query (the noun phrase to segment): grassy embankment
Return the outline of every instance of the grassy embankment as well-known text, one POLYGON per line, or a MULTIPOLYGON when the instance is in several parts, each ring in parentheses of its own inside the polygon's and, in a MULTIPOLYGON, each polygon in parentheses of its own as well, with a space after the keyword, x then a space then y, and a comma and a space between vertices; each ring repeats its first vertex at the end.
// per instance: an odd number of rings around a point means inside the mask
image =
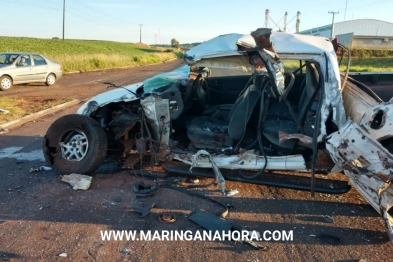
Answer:
MULTIPOLYGON (((49 57, 49 58, 62 64, 64 73, 77 71, 82 72, 100 69, 138 66, 162 62, 181 57, 182 52, 169 48, 151 47, 147 45, 106 41, 82 40, 69 40, 28 38, 10 37, 0 37, 0 52, 9 52, 16 51, 33 52, 43 54, 49 57)), ((0 109, 9 110, 8 114, 0 114, 0 125, 38 111, 43 110, 68 101, 72 99, 64 98, 43 103, 31 103, 23 99, 19 99, 0 97, 0 109)), ((0 95, 4 92, 8 91, 0 91, 0 95)))
MULTIPOLYGON (((351 57, 350 72, 393 72, 393 50, 371 50, 359 49, 355 49, 351 51, 351 57)), ((285 69, 289 72, 295 70, 299 67, 299 61, 291 61, 285 60, 284 65, 285 69)), ((344 55, 340 68, 340 71, 343 72, 346 70, 347 59, 344 55)))
POLYGON ((0 109, 4 109, 10 112, 6 114, 0 114, 0 125, 4 124, 9 122, 34 113, 71 101, 73 99, 67 98, 53 99, 38 103, 32 103, 32 101, 28 101, 22 98, 21 99, 2 97, 0 97, 0 109))
POLYGON ((0 37, 0 52, 10 52, 15 51, 36 52, 48 56, 49 58, 62 64, 64 73, 79 71, 84 72, 99 69, 138 66, 167 61, 173 59, 181 57, 182 53, 171 48, 152 47, 142 44, 124 43, 107 41, 85 40, 75 40, 45 39, 14 37, 0 37))

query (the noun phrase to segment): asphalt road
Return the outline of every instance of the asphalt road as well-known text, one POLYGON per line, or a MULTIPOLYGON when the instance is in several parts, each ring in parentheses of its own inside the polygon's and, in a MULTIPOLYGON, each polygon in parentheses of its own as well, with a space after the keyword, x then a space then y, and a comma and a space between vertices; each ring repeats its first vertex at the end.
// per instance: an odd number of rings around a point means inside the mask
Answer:
MULTIPOLYGON (((361 261, 388 261, 392 259, 393 245, 386 236, 384 223, 375 210, 353 189, 343 195, 330 195, 318 193, 314 198, 307 192, 227 181, 227 189, 238 189, 239 194, 229 197, 219 195, 217 187, 213 186, 198 191, 224 203, 233 205, 227 220, 233 223, 259 232, 274 231, 293 231, 293 240, 263 241, 258 244, 268 247, 267 251, 257 250, 247 244, 231 241, 127 241, 101 240, 100 230, 190 230, 194 232, 202 229, 188 219, 191 212, 202 209, 216 214, 222 212, 219 206, 198 198, 161 188, 153 197, 141 199, 136 197, 131 190, 132 184, 145 178, 132 175, 130 171, 109 170, 95 174, 91 188, 86 191, 74 191, 68 184, 64 183, 55 171, 29 172, 31 168, 35 169, 45 164, 41 150, 42 138, 50 124, 59 117, 76 111, 77 105, 62 111, 23 125, 0 137, 0 261, 175 261, 361 261), (177 215, 177 222, 168 225, 159 223, 156 216, 164 211, 177 215), (136 206, 150 206, 153 202, 155 206, 147 217, 141 218, 132 208, 136 206)), ((54 88, 30 85, 17 87, 7 92, 7 96, 24 97, 34 100, 62 95, 83 100, 106 88, 95 81, 100 80, 110 80, 119 85, 138 82, 155 73, 179 66, 180 62, 175 62, 133 69, 113 70, 65 76, 54 88)), ((346 180, 342 174, 332 174, 327 178, 346 180)), ((207 179, 200 179, 203 184, 211 181, 207 179)))

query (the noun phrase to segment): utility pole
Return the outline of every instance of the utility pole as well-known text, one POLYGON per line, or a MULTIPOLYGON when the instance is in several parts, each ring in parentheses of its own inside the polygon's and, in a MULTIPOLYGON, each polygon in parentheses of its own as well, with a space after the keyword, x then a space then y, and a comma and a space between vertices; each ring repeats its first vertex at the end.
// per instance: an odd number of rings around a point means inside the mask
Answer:
POLYGON ((283 31, 286 32, 287 21, 287 17, 288 13, 286 12, 285 11, 284 22, 284 26, 283 31))
POLYGON ((335 14, 339 14, 339 11, 335 12, 333 11, 329 11, 328 13, 333 15, 332 18, 331 34, 330 40, 331 39, 333 38, 333 32, 334 22, 334 18, 335 14))
POLYGON ((299 31, 300 19, 300 11, 297 12, 296 28, 296 33, 300 32, 299 31))
POLYGON ((159 40, 161 46, 162 44, 160 31, 160 27, 159 30, 159 40))
POLYGON ((267 28, 268 26, 269 11, 269 9, 266 9, 265 12, 265 26, 263 27, 267 28))
POLYGON ((346 18, 347 4, 348 0, 346 0, 345 9, 344 18, 344 22, 346 18))
POLYGON ((142 31, 141 30, 142 24, 139 24, 140 28, 140 43, 142 43, 141 39, 142 33, 141 34, 142 31))
POLYGON ((63 42, 64 41, 64 37, 65 25, 65 0, 63 0, 63 25, 62 38, 63 42))
POLYGON ((157 44, 157 34, 155 34, 155 47, 157 44))

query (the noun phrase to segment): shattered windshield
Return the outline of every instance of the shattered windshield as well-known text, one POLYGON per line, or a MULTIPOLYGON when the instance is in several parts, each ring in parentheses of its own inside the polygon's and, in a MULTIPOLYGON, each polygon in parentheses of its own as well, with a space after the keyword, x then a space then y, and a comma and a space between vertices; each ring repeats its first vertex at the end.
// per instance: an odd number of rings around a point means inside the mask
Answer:
POLYGON ((175 71, 161 73, 145 80, 143 84, 145 93, 150 93, 155 89, 174 83, 178 83, 182 85, 186 85, 188 80, 188 78, 190 71, 190 66, 186 65, 174 70, 175 71))

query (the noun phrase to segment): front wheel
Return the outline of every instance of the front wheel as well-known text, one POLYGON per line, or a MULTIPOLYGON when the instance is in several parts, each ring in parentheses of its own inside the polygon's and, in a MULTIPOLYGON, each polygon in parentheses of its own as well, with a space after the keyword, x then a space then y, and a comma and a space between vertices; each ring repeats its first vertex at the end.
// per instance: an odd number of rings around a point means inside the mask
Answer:
POLYGON ((51 74, 48 75, 45 83, 48 87, 49 86, 54 85, 56 81, 56 77, 55 75, 51 73, 51 74))
POLYGON ((13 85, 12 80, 10 77, 6 76, 2 76, 0 79, 0 89, 4 91, 10 89, 12 86, 13 85))
POLYGON ((49 128, 43 140, 43 153, 48 164, 58 171, 64 174, 74 173, 83 174, 87 174, 92 172, 102 164, 105 158, 107 150, 107 140, 105 131, 101 127, 95 120, 87 116, 75 114, 66 115, 56 120, 49 128))

